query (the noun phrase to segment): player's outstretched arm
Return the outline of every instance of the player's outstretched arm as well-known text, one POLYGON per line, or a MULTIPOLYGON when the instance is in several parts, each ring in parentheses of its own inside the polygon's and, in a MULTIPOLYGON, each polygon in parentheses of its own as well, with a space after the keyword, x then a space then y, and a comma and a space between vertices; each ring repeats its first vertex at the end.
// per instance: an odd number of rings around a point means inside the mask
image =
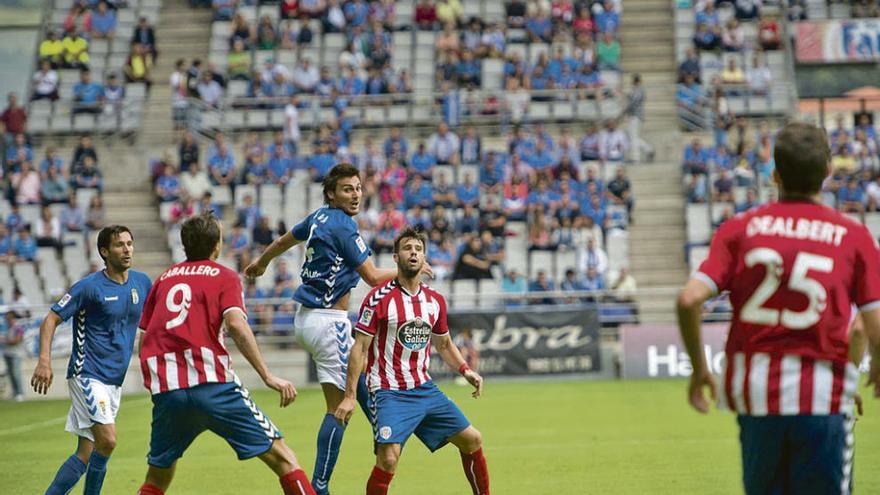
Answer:
POLYGON ((295 400, 297 393, 293 384, 286 380, 276 377, 270 373, 260 351, 252 331, 244 314, 240 311, 233 310, 225 313, 224 320, 228 331, 238 349, 256 371, 267 387, 279 392, 281 397, 280 404, 284 408, 295 400))
POLYGON ((874 395, 875 398, 880 398, 880 308, 877 308, 861 312, 864 334, 867 339, 868 347, 871 357, 871 367, 870 367, 868 384, 873 385, 874 395))
MULTIPOLYGON (((397 277, 398 273, 397 268, 382 268, 376 267, 371 257, 368 257, 356 270, 361 277, 369 286, 374 287, 386 281, 397 277)), ((426 260, 421 270, 420 275, 425 275, 432 279, 433 276, 433 270, 426 260)))
POLYGON ((707 299, 712 296, 713 290, 704 282, 695 278, 688 281, 681 291, 677 300, 677 311, 680 333, 691 361, 693 369, 688 390, 689 404, 701 413, 707 413, 709 409, 709 404, 704 395, 704 387, 708 387, 713 402, 716 398, 717 388, 714 380, 703 353, 700 333, 702 306, 707 299))
POLYGON ((368 350, 373 340, 373 336, 360 332, 356 332, 355 337, 355 342, 350 352, 347 371, 345 395, 334 414, 337 420, 344 425, 350 420, 356 405, 356 394, 357 384, 364 367, 368 350))
POLYGON ((49 310, 40 327, 40 336, 39 359, 31 380, 31 384, 35 392, 39 394, 46 394, 53 381, 53 373, 51 367, 51 346, 57 327, 62 321, 61 317, 53 311, 49 310))
POLYGON ((295 239, 291 232, 287 232, 282 236, 274 240, 255 261, 245 268, 244 275, 249 278, 255 278, 261 276, 265 271, 268 265, 272 260, 295 246, 302 241, 295 239))
POLYGON ((483 380, 480 375, 469 367, 449 334, 449 333, 441 335, 432 335, 432 344, 443 360, 449 367, 458 371, 475 389, 472 395, 475 399, 481 395, 483 387, 483 380))

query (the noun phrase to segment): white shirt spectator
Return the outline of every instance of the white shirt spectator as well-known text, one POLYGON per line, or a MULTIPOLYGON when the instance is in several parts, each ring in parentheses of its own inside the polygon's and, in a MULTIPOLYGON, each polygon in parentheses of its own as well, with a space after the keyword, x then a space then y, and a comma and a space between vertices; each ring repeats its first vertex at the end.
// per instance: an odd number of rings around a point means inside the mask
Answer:
POLYGON ((507 109, 511 115, 511 121, 515 123, 521 122, 527 111, 530 103, 531 95, 527 90, 519 88, 514 90, 509 90, 504 93, 504 102, 507 109))
POLYGON ((880 205, 880 182, 875 181, 870 183, 866 187, 866 192, 869 197, 875 204, 880 205))
POLYGON ((36 224, 35 237, 40 238, 50 238, 60 240, 62 232, 60 220, 53 215, 48 222, 41 217, 38 220, 36 224))
POLYGON ((459 151, 460 142, 458 136, 450 131, 446 131, 445 134, 437 133, 432 134, 429 139, 427 149, 428 153, 434 156, 439 162, 446 163, 451 163, 459 151))
POLYGON ((297 107, 293 103, 289 103, 285 108, 285 124, 284 129, 285 137, 291 142, 298 143, 301 137, 299 122, 299 113, 297 107))
POLYGON ((613 129, 606 129, 600 132, 599 141, 599 150, 600 156, 603 160, 616 161, 621 161, 624 159, 628 145, 627 135, 619 128, 613 129))
POLYGON ((223 96, 223 88, 214 80, 212 79, 207 81, 203 80, 198 83, 197 90, 199 95, 203 102, 211 106, 217 106, 220 100, 223 96))
POLYGON ((590 267, 595 267, 598 273, 604 276, 608 268, 608 259, 607 255, 603 249, 595 245, 592 248, 586 247, 579 248, 578 253, 578 270, 580 274, 585 274, 590 267))
POLYGON ((54 70, 50 69, 45 72, 41 70, 36 72, 33 77, 34 89, 35 93, 39 95, 49 95, 55 92, 58 88, 58 84, 59 80, 57 72, 54 70))
POLYGON ((341 7, 337 4, 330 7, 327 13, 328 22, 336 28, 337 30, 342 31, 346 25, 346 21, 344 13, 341 7))
POLYGON ((171 74, 169 81, 171 95, 172 107, 178 108, 182 108, 187 106, 186 96, 187 98, 186 73, 182 71, 176 71, 171 74))
POLYGON ((293 83, 301 90, 308 92, 312 92, 320 79, 320 75, 317 67, 310 63, 304 63, 297 64, 297 66, 293 76, 293 83))
POLYGON ((772 76, 769 68, 765 65, 760 65, 757 67, 748 67, 746 74, 746 79, 749 87, 753 92, 762 93, 768 92, 772 80, 772 76))
POLYGON ((212 187, 210 180, 206 172, 201 170, 197 170, 192 166, 189 170, 180 174, 180 185, 182 190, 186 191, 190 198, 200 198, 207 192, 211 191, 212 187))
POLYGON ((260 77, 263 84, 271 86, 275 79, 276 74, 280 74, 286 82, 291 79, 290 71, 284 65, 280 64, 267 62, 261 72, 260 77))

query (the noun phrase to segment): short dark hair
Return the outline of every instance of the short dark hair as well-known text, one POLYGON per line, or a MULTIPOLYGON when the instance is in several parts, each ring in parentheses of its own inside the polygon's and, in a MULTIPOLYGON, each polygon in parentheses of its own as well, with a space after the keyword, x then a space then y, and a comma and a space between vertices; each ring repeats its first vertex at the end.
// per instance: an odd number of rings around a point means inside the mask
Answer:
POLYGON ((775 166, 786 195, 812 195, 818 192, 828 174, 830 155, 828 140, 825 130, 811 124, 800 122, 794 122, 786 125, 777 136, 774 151, 775 166))
POLYGON ((133 235, 128 227, 121 225, 110 225, 103 228, 99 233, 97 239, 97 243, 98 253, 105 262, 107 258, 101 253, 101 249, 109 249, 113 239, 114 238, 124 233, 128 233, 133 239, 133 235))
POLYGON ((209 259, 213 253, 219 242, 221 234, 219 221, 211 210, 207 210, 199 214, 189 218, 182 224, 180 235, 187 261, 195 261, 209 259))
POLYGON ((397 253, 402 242, 406 239, 414 239, 420 242, 425 250, 427 249, 427 237, 423 229, 419 226, 406 226, 395 239, 394 244, 394 253, 397 253))
POLYGON ((339 180, 351 177, 359 177, 360 173, 358 169, 352 165, 347 163, 342 163, 333 167, 330 171, 324 178, 322 182, 323 188, 323 193, 325 202, 329 203, 330 200, 329 195, 330 192, 335 192, 339 180))

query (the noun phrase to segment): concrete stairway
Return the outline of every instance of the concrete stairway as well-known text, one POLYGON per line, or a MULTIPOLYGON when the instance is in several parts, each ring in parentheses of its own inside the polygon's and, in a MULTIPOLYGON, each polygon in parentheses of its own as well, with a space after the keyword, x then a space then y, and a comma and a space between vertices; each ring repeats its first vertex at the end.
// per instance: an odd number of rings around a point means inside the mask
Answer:
POLYGON ((137 270, 144 271, 153 278, 159 275, 172 264, 171 254, 168 248, 165 228, 158 217, 158 210, 154 196, 151 191, 139 191, 111 192, 104 192, 104 200, 108 224, 121 224, 127 226, 132 231, 135 245, 134 260, 134 266, 137 270))
POLYGON ((631 167, 628 171, 636 200, 636 204, 633 212, 634 224, 630 228, 630 256, 633 274, 640 288, 645 290, 638 299, 643 322, 670 322, 672 317, 674 291, 665 291, 660 289, 677 288, 686 279, 687 269, 683 250, 686 235, 684 214, 685 202, 681 188, 680 167, 677 163, 655 163, 631 167))
POLYGON ((676 160, 680 152, 677 137, 675 90, 674 16, 670 0, 626 0, 620 31, 622 66, 628 75, 636 73, 641 74, 646 93, 646 118, 642 130, 643 137, 655 147, 657 160, 676 160))

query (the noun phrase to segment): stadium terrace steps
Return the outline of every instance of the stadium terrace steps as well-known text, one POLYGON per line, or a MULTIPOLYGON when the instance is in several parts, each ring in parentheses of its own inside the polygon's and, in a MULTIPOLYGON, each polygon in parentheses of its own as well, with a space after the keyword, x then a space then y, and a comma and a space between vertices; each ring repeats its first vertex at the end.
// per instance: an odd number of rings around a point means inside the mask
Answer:
POLYGON ((171 254, 167 245, 167 237, 164 226, 159 219, 158 209, 155 204, 155 197, 152 191, 105 192, 104 197, 107 223, 120 223, 130 228, 135 239, 135 250, 134 267, 154 278, 172 264, 171 254))

